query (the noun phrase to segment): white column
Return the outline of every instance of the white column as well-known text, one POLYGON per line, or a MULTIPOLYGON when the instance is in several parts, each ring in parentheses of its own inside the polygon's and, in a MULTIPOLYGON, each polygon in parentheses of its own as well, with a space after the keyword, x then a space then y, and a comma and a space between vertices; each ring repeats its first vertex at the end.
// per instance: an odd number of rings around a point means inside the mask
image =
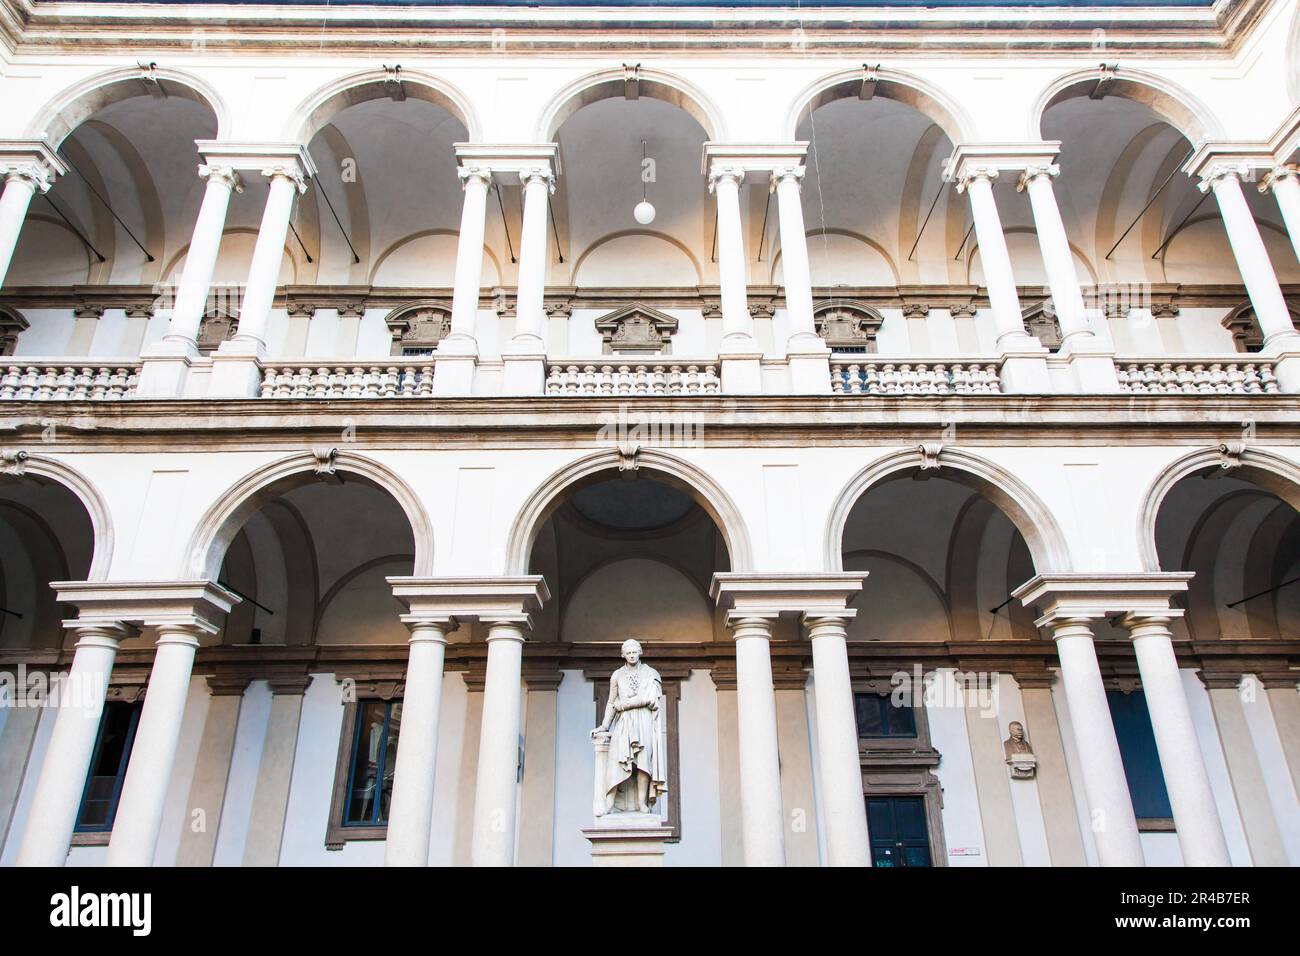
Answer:
POLYGON ((487 640, 488 648, 478 760, 471 859, 474 866, 511 866, 514 858, 519 749, 522 653, 526 624, 521 619, 491 622, 487 640))
POLYGON ((745 862, 747 866, 784 866, 784 826, 779 763, 775 697, 770 655, 771 620, 763 617, 740 617, 727 622, 734 632, 736 659, 742 828, 745 862))
POLYGON ((554 177, 547 167, 522 171, 524 207, 520 238, 515 334, 511 341, 512 351, 544 353, 544 302, 548 249, 547 233, 549 197, 554 190, 554 177))
POLYGON ((752 318, 748 310, 746 272, 742 222, 739 195, 739 187, 744 177, 744 170, 739 167, 716 166, 710 171, 709 188, 716 195, 718 260, 723 332, 722 351, 747 353, 756 350, 752 318))
POLYGON ((798 344, 804 346, 811 345, 820 352, 826 348, 815 330, 810 268, 800 192, 805 166, 789 166, 773 170, 771 187, 777 192, 782 265, 787 318, 790 328, 790 351, 798 344))
POLYGON ((157 649, 110 840, 106 862, 110 866, 150 866, 153 862, 166 798, 180 735, 200 629, 191 623, 158 625, 157 649))
POLYGON ((432 817, 443 671, 447 632, 455 627, 453 621, 422 621, 408 623, 411 633, 394 780, 389 813, 384 863, 388 866, 426 866, 428 862, 432 817))
POLYGON ((966 192, 969 198, 980 257, 994 321, 997 344, 1001 351, 1022 349, 1030 338, 1025 330, 1012 267, 992 188, 999 171, 993 168, 977 167, 969 170, 958 180, 958 192, 966 192))
POLYGON ((51 188, 52 183, 46 171, 34 163, 25 163, 0 167, 0 173, 4 173, 4 186, 0 198, 0 286, 4 281, 16 247, 30 202, 37 191, 46 192, 51 188))
POLYGON ((1185 865, 1226 867, 1231 864, 1218 812, 1191 717, 1172 644, 1168 617, 1130 615, 1124 622, 1131 634, 1147 706, 1149 711, 1163 774, 1171 804, 1183 859, 1185 865))
POLYGON ((1203 191, 1213 190, 1238 267, 1264 337, 1265 351, 1294 350, 1300 346, 1300 336, 1293 324, 1270 260, 1242 191, 1241 176, 1247 171, 1244 166, 1214 166, 1198 186, 1203 191))
POLYGON ((67 685, 68 695, 61 697, 53 731, 41 769, 17 860, 19 866, 63 866, 66 860, 87 780, 114 660, 120 639, 132 632, 125 626, 114 621, 100 624, 74 624, 78 639, 67 685))
POLYGON ((1056 317, 1060 326, 1063 344, 1073 337, 1092 337, 1093 333, 1087 322, 1084 304, 1074 265, 1073 256, 1055 198, 1052 179, 1059 174, 1059 165, 1053 164, 1026 167, 1020 178, 1017 188, 1028 192, 1039 246, 1050 288, 1056 317))
POLYGON ((1085 618, 1065 618, 1052 621, 1049 626, 1053 629, 1074 738, 1079 757, 1089 815, 1080 825, 1091 829, 1102 866, 1144 866, 1144 859, 1121 756, 1095 652, 1094 640, 1089 621, 1085 618))
POLYGON ((1285 225, 1298 259, 1300 259, 1300 167, 1293 165, 1285 165, 1273 168, 1263 179, 1258 189, 1262 192, 1272 191, 1277 202, 1285 225))
POLYGON ((307 184, 299 167, 286 165, 267 168, 262 174, 270 179, 270 184, 241 305, 236 335, 229 343, 223 343, 222 350, 245 355, 261 355, 265 350, 266 328, 272 306, 284 255, 289 224, 296 194, 305 193, 307 184))
POLYGON ((173 350, 181 354, 193 354, 202 319, 205 313, 207 301, 225 227, 227 212, 232 191, 243 192, 243 184, 234 168, 200 164, 198 173, 207 183, 187 254, 185 267, 177 292, 168 332, 165 339, 173 350))
MULTIPOLYGON (((491 182, 491 172, 486 167, 470 167, 458 168, 464 191, 455 269, 452 308, 449 334, 439 345, 439 352, 477 355, 475 331, 480 296, 487 198, 491 182)), ((544 222, 541 242, 545 242, 544 222)))
POLYGON ((833 866, 871 866, 871 861, 858 744, 857 730, 847 652, 846 619, 839 617, 816 617, 806 619, 812 648, 816 709, 819 776, 827 846, 827 862, 833 866))

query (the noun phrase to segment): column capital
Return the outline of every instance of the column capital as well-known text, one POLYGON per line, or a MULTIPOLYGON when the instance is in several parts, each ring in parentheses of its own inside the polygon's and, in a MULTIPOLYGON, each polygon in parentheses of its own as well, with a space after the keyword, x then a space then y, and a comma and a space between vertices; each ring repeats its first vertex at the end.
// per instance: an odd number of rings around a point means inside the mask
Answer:
POLYGON ((994 179, 999 171, 1018 172, 1033 168, 1045 168, 1054 165, 1061 146, 1060 141, 1018 142, 965 143, 956 145, 944 165, 944 179, 958 184, 959 189, 975 179, 994 179))
POLYGON ((1275 189, 1278 184, 1287 180, 1295 180, 1300 181, 1300 165, 1292 164, 1283 164, 1274 166, 1268 170, 1261 179, 1258 188, 1259 193, 1266 193, 1275 189))
MULTIPOLYGON (((481 170, 490 174, 495 180, 510 184, 524 184, 528 176, 535 170, 545 170, 552 180, 562 173, 558 143, 530 144, 496 144, 458 143, 453 146, 459 169, 481 170)), ((458 172, 464 182, 465 175, 458 172)))
POLYGON ((715 192, 718 184, 725 181, 738 185, 743 182, 746 172, 745 167, 738 165, 719 165, 710 166, 708 174, 708 189, 710 193, 715 192))
POLYGON ((556 177, 550 166, 537 165, 520 169, 518 173, 522 187, 526 187, 540 181, 545 184, 549 194, 553 194, 556 189, 556 177))
POLYGON ((806 167, 802 165, 791 165, 776 166, 771 170, 769 184, 769 191, 775 191, 780 184, 788 182, 799 188, 806 173, 806 167))
POLYGON ((235 192, 240 193, 244 192, 244 184, 236 169, 231 165, 211 164, 201 164, 197 167, 200 178, 213 182, 220 183, 235 192))
POLYGON ((190 581, 139 581, 51 582, 58 602, 74 605, 80 613, 78 618, 65 622, 65 627, 75 627, 82 623, 119 622, 140 626, 152 626, 174 632, 189 630, 197 637, 215 635, 221 630, 226 615, 242 599, 225 588, 211 581, 194 580, 190 581))
POLYGON ((1175 617, 1183 613, 1170 605, 1173 595, 1187 591, 1189 582, 1194 575, 1190 572, 1083 573, 1061 572, 1037 575, 1011 593, 1028 609, 1038 608, 1042 615, 1036 622, 1037 626, 1056 628, 1069 623, 1107 618, 1117 614, 1141 616, 1175 617))
POLYGON ((1054 163, 1049 164, 1038 164, 1026 166, 1021 173, 1017 183, 1017 191, 1024 191, 1030 183, 1039 178, 1045 178, 1050 181, 1060 175, 1060 166, 1054 163))
POLYGON ((293 143, 235 143, 201 140, 195 143, 204 166, 245 173, 259 174, 269 178, 283 177, 291 181, 301 193, 318 170, 304 145, 293 143))
POLYGON ((1149 609, 1127 612, 1119 619, 1119 624, 1130 633, 1131 639, 1154 634, 1161 634, 1167 637, 1172 637, 1171 627, 1174 621, 1184 616, 1184 610, 1171 607, 1163 610, 1157 609, 1149 609))
POLYGON ((540 609, 550 597, 545 580, 540 574, 496 577, 475 576, 455 577, 390 577, 386 579, 397 599, 406 605, 410 613, 403 620, 434 622, 476 620, 486 624, 519 622, 528 627, 530 613, 540 609))
POLYGON ((773 624, 779 615, 773 614, 760 614, 749 612, 738 612, 733 610, 727 613, 725 620, 726 627, 733 632, 733 639, 758 636, 770 638, 773 624))
POLYGON ((42 193, 48 191, 59 176, 66 175, 68 168, 45 139, 29 139, 0 140, 0 175, 7 181, 14 178, 25 180, 42 193))
POLYGON ((490 188, 493 176, 491 168, 485 165, 465 165, 457 167, 457 174, 463 188, 467 187, 471 180, 479 181, 490 188))
POLYGON ((77 619, 63 622, 63 627, 73 633, 77 639, 75 647, 87 646, 116 647, 121 641, 139 635, 139 629, 123 621, 90 617, 82 617, 77 619))
POLYGON ((459 627, 459 622, 456 617, 447 615, 409 614, 399 618, 410 633, 409 642, 431 641, 445 644, 449 633, 456 631, 459 627))
POLYGON ((720 572, 713 576, 710 594, 720 608, 737 617, 754 615, 852 618, 857 612, 847 604, 861 589, 867 577, 867 571, 848 572, 802 572, 788 573, 720 572))
POLYGON ((1200 173, 1200 178, 1197 187, 1200 192, 1206 193, 1217 187, 1226 180, 1234 180, 1239 183, 1249 178, 1252 168, 1247 162, 1218 162, 1205 167, 1200 173))

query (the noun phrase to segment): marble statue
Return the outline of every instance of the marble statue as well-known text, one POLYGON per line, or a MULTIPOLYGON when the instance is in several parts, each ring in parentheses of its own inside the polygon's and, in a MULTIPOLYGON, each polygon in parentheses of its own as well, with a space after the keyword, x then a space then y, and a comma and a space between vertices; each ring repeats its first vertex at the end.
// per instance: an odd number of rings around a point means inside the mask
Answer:
POLYGON ((608 701, 602 724, 590 733, 598 745, 595 816, 613 813, 651 813, 659 797, 667 791, 666 719, 661 677, 655 669, 641 661, 642 646, 636 639, 623 642, 621 650, 625 663, 610 676, 608 701))
POLYGON ((1009 767, 1013 779, 1030 779, 1035 776, 1037 760, 1026 737, 1023 724, 1018 721, 1011 721, 1008 726, 1009 737, 1003 742, 1005 761, 1009 767))

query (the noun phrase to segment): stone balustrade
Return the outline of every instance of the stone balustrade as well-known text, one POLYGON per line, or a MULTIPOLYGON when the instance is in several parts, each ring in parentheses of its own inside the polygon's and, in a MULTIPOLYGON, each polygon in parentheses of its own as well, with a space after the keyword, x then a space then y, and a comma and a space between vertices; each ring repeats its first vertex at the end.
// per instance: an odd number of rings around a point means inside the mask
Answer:
POLYGON ((120 400, 129 396, 135 389, 140 367, 139 363, 117 361, 22 358, 18 359, 0 359, 0 400, 44 401, 49 400, 120 400))
POLYGON ((1274 360, 1261 356, 1242 356, 1229 359, 1221 357, 1168 359, 1155 361, 1116 359, 1116 370, 1121 389, 1127 392, 1173 394, 1276 394, 1280 390, 1274 371, 1274 360))
POLYGON ((588 396, 687 395, 719 394, 720 380, 717 361, 646 360, 638 361, 549 363, 545 389, 547 396, 578 395, 588 396))
POLYGON ((1001 389, 997 360, 929 360, 921 362, 891 358, 856 358, 850 359, 833 358, 831 366, 831 384, 833 393, 846 395, 955 394, 999 394, 1001 389))
POLYGON ((259 397, 276 399, 427 397, 432 395, 435 361, 430 356, 414 359, 404 358, 373 362, 325 362, 299 361, 268 364, 264 370, 259 397))

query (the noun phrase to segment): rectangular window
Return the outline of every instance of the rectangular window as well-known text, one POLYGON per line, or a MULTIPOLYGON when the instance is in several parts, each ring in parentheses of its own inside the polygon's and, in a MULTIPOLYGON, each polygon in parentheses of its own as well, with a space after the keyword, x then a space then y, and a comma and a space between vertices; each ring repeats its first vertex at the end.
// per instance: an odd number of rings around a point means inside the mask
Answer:
POLYGON ((106 833, 111 832, 131 752, 142 704, 109 700, 105 705, 102 715, 75 829, 79 833, 106 833))
POLYGON ((1153 730, 1144 694, 1138 690, 1127 694, 1119 691, 1107 691, 1107 698, 1136 817, 1141 821, 1167 821, 1172 819, 1172 811, 1161 767, 1153 730))
POLYGON ((347 777, 347 790, 342 823, 346 827, 386 826, 394 776, 402 705, 400 701, 367 700, 357 703, 351 757, 347 777))
POLYGON ((886 868, 909 868, 928 867, 932 866, 924 797, 869 797, 866 801, 873 867, 886 868))
POLYGON ((915 738, 917 734, 915 714, 911 706, 896 706, 891 696, 872 693, 856 693, 854 697, 858 735, 859 739, 884 738, 915 738))

